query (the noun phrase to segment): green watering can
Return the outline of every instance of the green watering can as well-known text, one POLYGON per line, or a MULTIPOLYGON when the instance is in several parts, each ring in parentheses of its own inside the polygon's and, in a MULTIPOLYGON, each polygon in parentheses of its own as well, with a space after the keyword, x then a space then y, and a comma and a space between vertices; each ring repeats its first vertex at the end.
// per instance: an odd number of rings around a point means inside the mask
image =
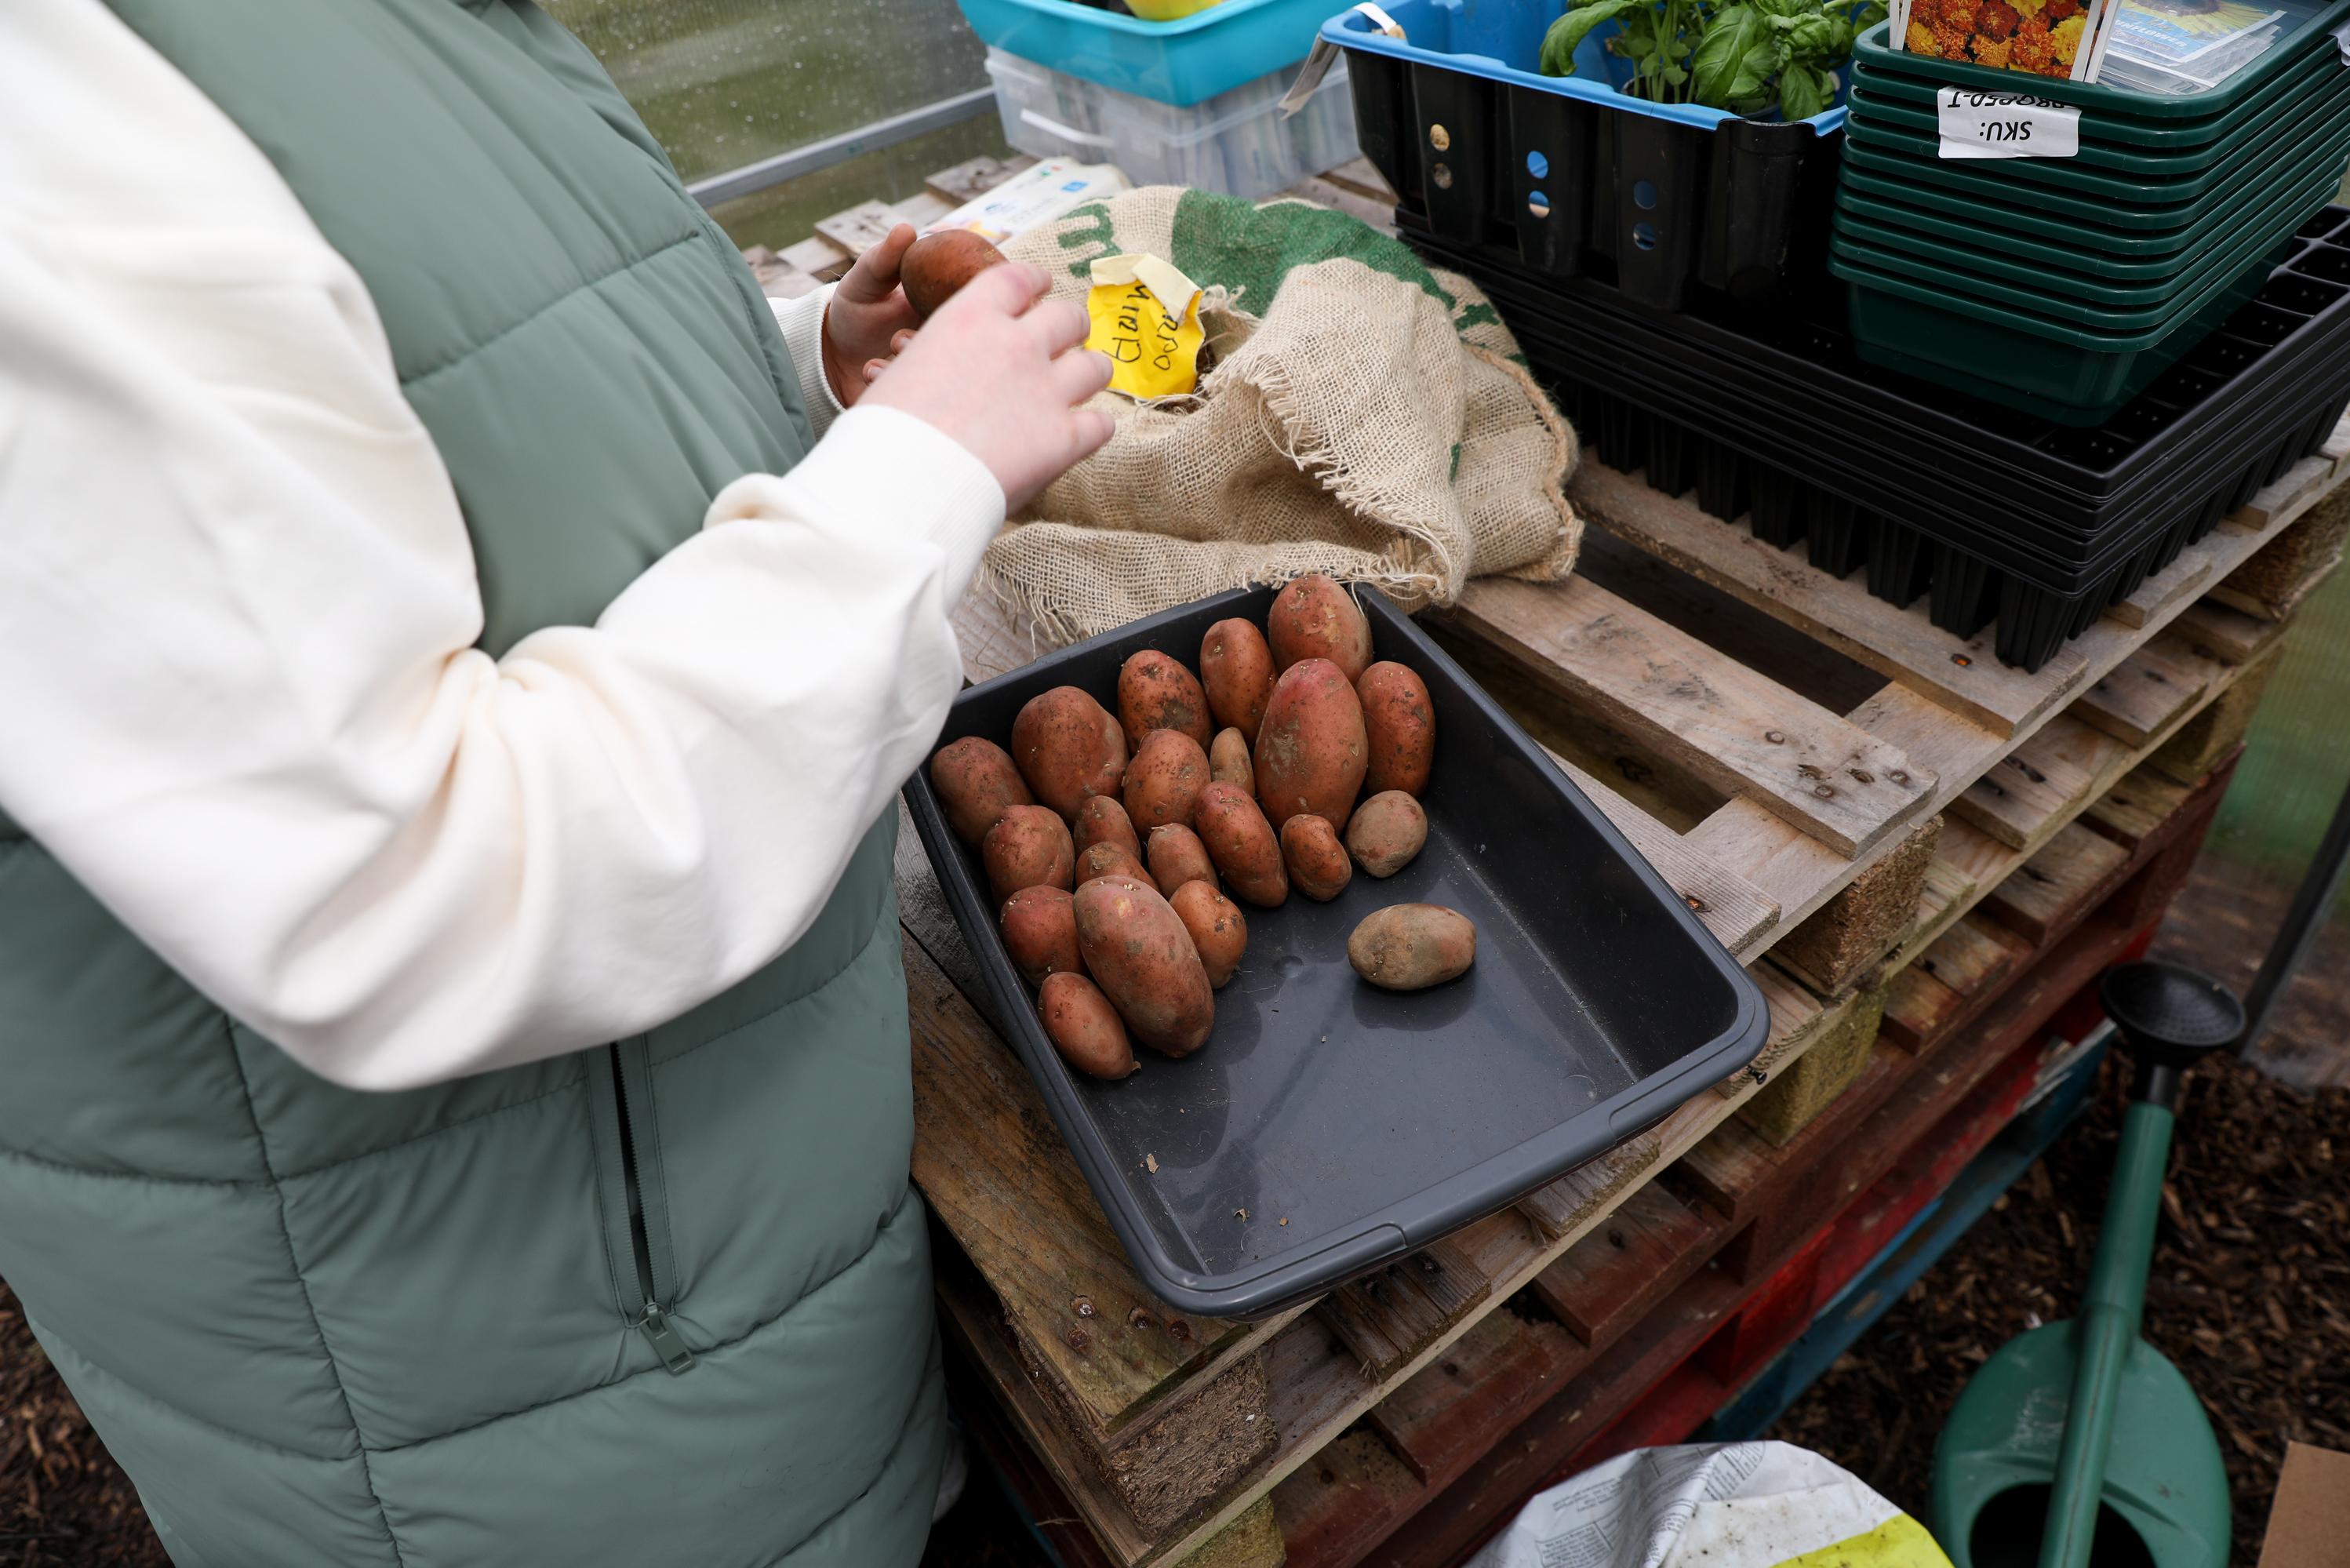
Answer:
POLYGON ((2230 1492, 2219 1445, 2198 1397, 2177 1367, 2138 1336, 2181 1073, 2196 1060, 2233 1042, 2245 1027, 2244 1009, 2219 982, 2179 965, 2145 961, 2108 971, 2101 988, 2106 1011, 2137 1065, 2081 1316, 2033 1330, 2004 1345, 1968 1383, 1940 1436, 1934 1464, 1931 1530, 1956 1568, 2224 1568, 2230 1549, 2230 1492))

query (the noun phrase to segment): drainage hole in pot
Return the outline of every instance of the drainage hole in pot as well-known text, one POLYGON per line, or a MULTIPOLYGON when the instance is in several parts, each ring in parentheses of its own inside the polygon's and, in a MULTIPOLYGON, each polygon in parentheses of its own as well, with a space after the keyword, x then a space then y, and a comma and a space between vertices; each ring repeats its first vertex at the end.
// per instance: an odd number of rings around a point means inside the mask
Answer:
POLYGON ((1537 180, 1546 178, 1549 167, 1547 157, 1539 149, 1527 151, 1525 163, 1529 175, 1537 180))
POLYGON ((1658 202, 1657 188, 1650 181, 1643 180, 1635 182, 1632 194, 1636 206, 1644 211, 1654 211, 1658 202))
POLYGON ((1550 214, 1551 209, 1546 194, 1539 189, 1530 193, 1527 206, 1531 216, 1537 220, 1545 220, 1550 214))
POLYGON ((1659 238, 1659 232, 1654 224, 1644 221, 1635 224, 1632 229, 1632 236, 1636 244, 1642 250, 1655 249, 1659 238))

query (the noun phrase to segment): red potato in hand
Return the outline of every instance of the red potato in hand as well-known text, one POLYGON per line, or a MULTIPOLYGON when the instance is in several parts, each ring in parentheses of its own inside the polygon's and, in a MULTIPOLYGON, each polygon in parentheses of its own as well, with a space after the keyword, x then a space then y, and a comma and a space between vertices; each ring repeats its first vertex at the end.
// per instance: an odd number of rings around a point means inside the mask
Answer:
POLYGON ((1107 877, 1085 883, 1075 895, 1080 950, 1097 984, 1109 999, 1135 1039, 1170 1056, 1184 1056, 1206 1043, 1213 1024, 1213 992, 1189 931, 1166 899, 1132 877, 1107 877))
POLYGON ((1346 589, 1326 575, 1311 574, 1296 578, 1280 591, 1268 613, 1266 635, 1276 670, 1284 673, 1303 660, 1325 658, 1339 667, 1350 685, 1360 677, 1372 659, 1371 636, 1367 619, 1346 589))
POLYGON ((1158 885, 1139 859, 1120 845, 1106 841, 1089 846, 1078 858, 1075 879, 1077 886, 1105 876, 1127 877, 1157 888, 1158 885))
POLYGON ((1342 830, 1349 816, 1367 768, 1368 744, 1360 701, 1341 668, 1317 657, 1293 665, 1281 675, 1255 743, 1253 760, 1259 803, 1275 829, 1297 814, 1318 815, 1342 830))
POLYGON ((917 317, 926 320, 983 270, 1003 264, 1006 258, 987 239, 969 230, 949 230, 920 236, 908 247, 899 262, 899 281, 917 317))
POLYGON ((1240 909, 1206 881, 1191 881, 1177 888, 1170 904, 1191 938, 1212 989, 1221 989, 1229 981, 1244 954, 1247 940, 1246 922, 1240 909))
POLYGON ((1073 897, 1069 891, 1054 886, 1033 886, 1015 892, 1003 901, 1000 913, 1000 929, 1005 947, 1014 965, 1032 986, 1040 985, 1050 973, 1083 972, 1083 965, 1076 940, 1073 897))
POLYGON ((1279 831, 1284 866, 1292 887, 1310 898, 1326 903, 1337 897, 1351 880, 1353 866, 1331 823, 1317 815, 1301 814, 1291 817, 1279 831))
POLYGON ((1262 908, 1275 908, 1286 900, 1288 886, 1278 838, 1255 801, 1228 784, 1211 783, 1201 793, 1194 809, 1191 826, 1229 887, 1238 897, 1262 908))
POLYGON ((1054 812, 1039 805, 1010 807, 987 832, 982 843, 982 859, 996 899, 1003 900, 1025 888, 1035 887, 1070 888, 1076 857, 1067 827, 1054 812))
POLYGON ((1158 650, 1146 649, 1130 656, 1120 669, 1118 686, 1118 712, 1128 747, 1138 752, 1152 730, 1173 730, 1191 737, 1204 752, 1211 739, 1207 700, 1197 679, 1177 659, 1158 650))
POLYGON ((1245 742, 1253 742, 1277 675, 1272 652, 1262 631, 1250 620, 1235 618, 1213 623, 1203 637, 1201 657, 1201 679, 1216 724, 1238 730, 1245 742))
POLYGON ((1087 799, 1077 812, 1073 832, 1075 847, 1080 855, 1097 843, 1115 843, 1139 859, 1143 852, 1142 844, 1120 801, 1113 795, 1100 794, 1087 799))
POLYGON ((1364 786, 1374 794, 1396 789, 1416 797, 1424 794, 1432 768, 1436 728, 1432 704, 1425 685, 1417 673, 1400 663, 1382 660, 1368 667, 1357 682, 1368 743, 1368 762, 1364 786))
POLYGON ((1075 972, 1057 972, 1046 977, 1040 990, 1038 1010, 1047 1035, 1066 1062, 1094 1077, 1110 1080, 1124 1078, 1139 1068, 1126 1030, 1111 1002, 1091 980, 1075 972))
POLYGON ((1147 852, 1151 881, 1171 900, 1176 891, 1191 881, 1206 881, 1212 889, 1216 885, 1216 872, 1211 859, 1194 830, 1184 824, 1167 824, 1152 829, 1147 852))
POLYGON ((1033 805, 1035 799, 1010 756, 993 742, 971 735, 940 749, 930 762, 931 779, 953 833, 966 844, 977 846, 1004 811, 1013 805, 1033 805))
POLYGON ((1128 761, 1124 734, 1117 721, 1088 694, 1072 685, 1044 691, 1023 705, 1014 722, 1012 757, 1038 801, 1072 823, 1087 798, 1117 794, 1128 761))
POLYGON ((1172 730, 1157 730, 1148 735, 1126 770, 1123 799, 1128 815, 1139 833, 1147 834, 1161 825, 1188 822, 1201 791, 1211 782, 1207 759, 1202 748, 1187 735, 1172 730))

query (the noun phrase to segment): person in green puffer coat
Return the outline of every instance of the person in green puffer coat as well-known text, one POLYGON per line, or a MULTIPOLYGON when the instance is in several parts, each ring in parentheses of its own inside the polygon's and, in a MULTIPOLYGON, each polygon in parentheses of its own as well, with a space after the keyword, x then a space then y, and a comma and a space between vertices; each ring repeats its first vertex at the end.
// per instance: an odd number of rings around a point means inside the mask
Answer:
POLYGON ((902 231, 827 294, 773 310, 589 54, 522 0, 14 0, 0 26, 0 1272, 181 1565, 721 1564, 899 1568, 920 1555, 945 1442, 920 1205, 909 1188, 910 1058, 890 878, 895 788, 932 742, 961 676, 948 616, 1005 512, 1109 434, 1086 402, 1108 372, 1034 268, 995 268, 903 345, 902 231))

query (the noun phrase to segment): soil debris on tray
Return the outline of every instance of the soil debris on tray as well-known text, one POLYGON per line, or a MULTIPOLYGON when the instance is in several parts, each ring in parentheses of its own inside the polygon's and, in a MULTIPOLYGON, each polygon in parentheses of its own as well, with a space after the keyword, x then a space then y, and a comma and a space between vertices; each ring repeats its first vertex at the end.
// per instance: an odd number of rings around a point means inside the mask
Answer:
MULTIPOLYGON (((2287 1440, 2350 1450, 2350 1088, 2297 1089, 2230 1057, 2199 1068, 2188 1078, 2147 1295, 2143 1334, 2183 1372, 2210 1414, 2230 1473, 2234 1513, 2232 1564, 2255 1564, 2287 1440)), ((2118 1132, 2127 1066, 2108 1060, 2089 1112, 1768 1434, 1822 1451, 1921 1520, 1928 1517, 1934 1442, 1959 1390, 1992 1351, 2030 1326, 2074 1315, 2087 1275, 2118 1132)))

